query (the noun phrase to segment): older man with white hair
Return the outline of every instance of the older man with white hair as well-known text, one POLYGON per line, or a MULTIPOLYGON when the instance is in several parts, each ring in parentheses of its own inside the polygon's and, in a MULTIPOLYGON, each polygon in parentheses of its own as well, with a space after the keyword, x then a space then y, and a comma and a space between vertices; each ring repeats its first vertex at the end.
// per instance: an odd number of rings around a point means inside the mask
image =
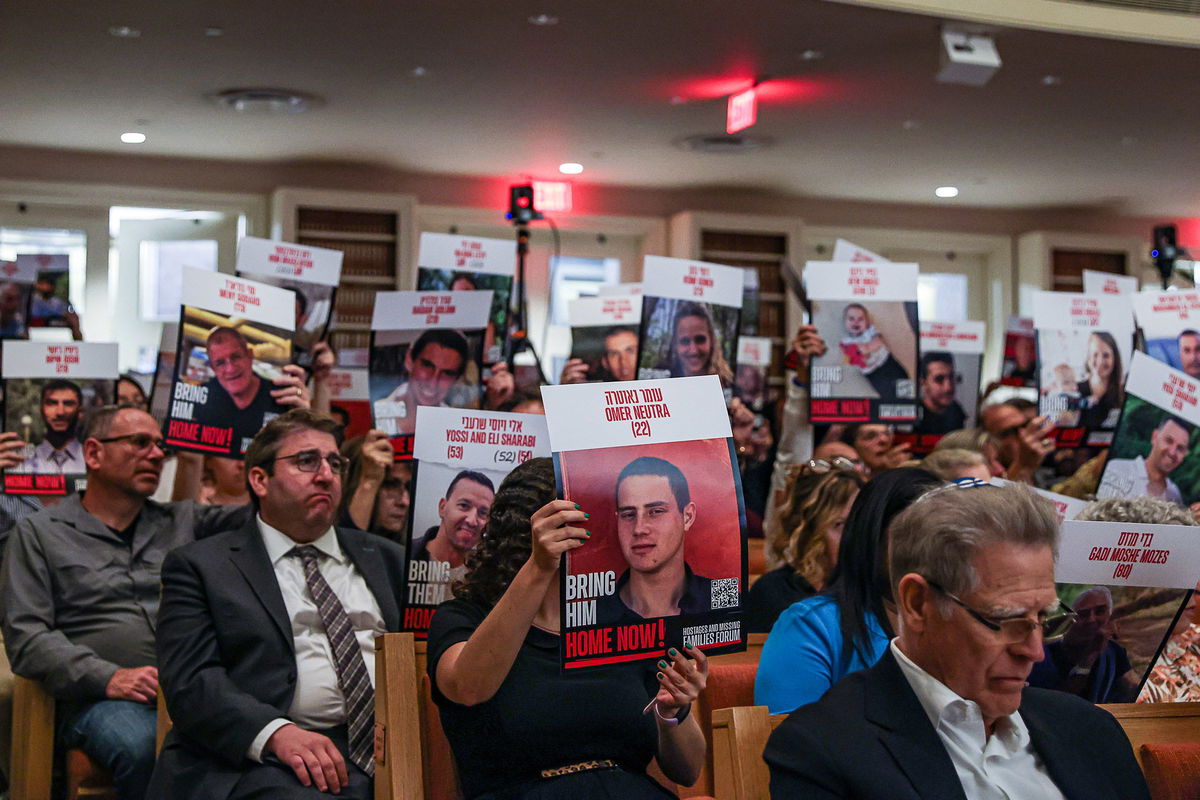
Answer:
POLYGON ((819 702, 798 709, 772 734, 764 755, 771 771, 772 798, 887 800, 1037 798, 1041 800, 1148 800, 1149 792, 1127 739, 1114 717, 1078 697, 1026 686, 1031 667, 1043 658, 1043 641, 1065 634, 1075 616, 1059 606, 1053 577, 1059 530, 1053 506, 1023 486, 996 487, 974 481, 969 488, 950 487, 930 493, 899 515, 889 528, 889 561, 899 632, 880 662, 837 683, 819 702))

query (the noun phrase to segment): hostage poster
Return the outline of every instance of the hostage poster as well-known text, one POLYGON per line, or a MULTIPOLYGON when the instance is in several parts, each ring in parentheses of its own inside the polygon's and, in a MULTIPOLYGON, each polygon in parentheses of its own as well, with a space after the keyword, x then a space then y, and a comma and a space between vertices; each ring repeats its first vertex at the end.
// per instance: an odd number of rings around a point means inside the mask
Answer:
POLYGON ((1060 640, 1044 643, 1045 659, 1035 666, 1028 680, 1032 686, 1068 691, 1096 703, 1134 702, 1196 580, 1195 565, 1200 562, 1200 543, 1194 527, 1071 520, 1063 522, 1056 573, 1058 598, 1077 614, 1077 621, 1060 640))
POLYGON ((115 402, 115 390, 118 373, 118 346, 114 343, 7 341, 3 346, 4 430, 17 433, 25 444, 22 464, 4 472, 3 492, 9 494, 44 495, 64 495, 81 487, 86 473, 81 436, 82 423, 89 410, 115 402))
POLYGON ((630 381, 636 378, 637 362, 642 299, 641 295, 612 295, 580 298, 568 303, 568 316, 571 327, 572 345, 569 358, 582 360, 587 367, 587 381, 630 381))
POLYGON ((716 375, 625 383, 547 386, 543 392, 560 496, 575 503, 589 515, 587 543, 565 554, 561 571, 562 660, 565 669, 573 670, 623 662, 659 659, 664 649, 689 644, 713 654, 744 650, 743 599, 747 572, 746 521, 739 474, 722 388, 716 375))
POLYGON ((0 339, 29 339, 28 331, 30 307, 33 293, 38 274, 35 261, 29 258, 17 261, 0 261, 0 322, 0 339))
POLYGON ((421 233, 416 288, 420 291, 492 291, 492 301, 484 328, 483 347, 484 364, 492 364, 503 359, 503 346, 507 336, 508 316, 516 264, 516 239, 500 239, 432 233, 421 233))
POLYGON ((641 380, 716 375, 725 389, 733 385, 745 279, 741 268, 675 258, 646 256, 644 262, 643 295, 637 377, 641 380))
POLYGON ((333 316, 336 289, 340 280, 343 252, 336 250, 249 237, 244 237, 239 244, 236 267, 238 274, 275 286, 291 290, 295 293, 295 322, 293 340, 293 356, 296 363, 310 367, 312 348, 319 342, 325 339, 333 316))
POLYGON ((919 356, 917 305, 918 265, 909 263, 807 262, 804 272, 805 287, 811 306, 812 323, 830 345, 825 353, 811 361, 810 420, 815 423, 877 422, 886 423, 910 423, 918 421, 916 381, 919 356))
POLYGON ((1196 380, 1200 380, 1200 290, 1182 291, 1146 291, 1131 296, 1138 326, 1142 329, 1145 343, 1145 352, 1154 359, 1184 373, 1196 380))
POLYGON ((1033 319, 1028 317, 1014 317, 1009 317, 1007 329, 1005 334, 1001 384, 1009 386, 1028 387, 1037 387, 1037 354, 1036 333, 1033 319))
POLYGON ((922 320, 920 324, 920 356, 918 368, 918 391, 922 405, 920 422, 915 426, 911 451, 917 454, 930 453, 944 435, 956 430, 975 427, 984 348, 985 323, 978 321, 938 322, 922 320))
POLYGON ((393 445, 396 460, 412 459, 417 407, 422 406, 464 408, 478 408, 484 391, 482 353, 485 333, 493 298, 492 291, 450 291, 446 292, 380 291, 375 294, 369 374, 369 392, 374 426, 388 434, 393 445))
POLYGON ((1128 295, 1068 293, 1037 291, 1033 293, 1034 322, 1037 334, 1039 413, 1050 418, 1056 427, 1053 436, 1058 447, 1105 446, 1109 444, 1123 405, 1125 372, 1129 365, 1133 341, 1133 319, 1128 295))
POLYGON ((464 575, 467 558, 480 541, 497 488, 512 469, 530 458, 550 456, 550 447, 545 416, 424 406, 417 408, 417 431, 414 443, 416 465, 411 508, 404 610, 401 628, 425 639, 436 606, 450 597, 450 584, 464 575))
POLYGON ((771 338, 742 335, 739 340, 739 348, 734 393, 748 408, 760 414, 768 404, 769 369, 771 364, 773 349, 771 338))
POLYGON ((183 271, 182 305, 170 402, 163 431, 168 445, 186 450, 239 459, 262 426, 289 407, 276 402, 274 380, 284 376, 283 367, 291 363, 291 336, 295 320, 293 291, 238 277, 188 268, 183 271))

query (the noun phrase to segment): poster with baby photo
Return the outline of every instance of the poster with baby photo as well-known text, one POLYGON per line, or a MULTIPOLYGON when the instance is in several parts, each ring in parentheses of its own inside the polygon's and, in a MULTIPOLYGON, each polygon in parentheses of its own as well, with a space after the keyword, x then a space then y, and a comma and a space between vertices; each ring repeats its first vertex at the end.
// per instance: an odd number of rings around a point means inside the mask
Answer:
POLYGON ((528 459, 551 456, 545 417, 538 415, 421 406, 417 410, 417 430, 414 443, 415 477, 409 516, 408 557, 401 631, 413 631, 418 639, 426 638, 430 621, 437 606, 450 598, 450 585, 465 574, 467 557, 479 546, 496 491, 510 471, 528 459))
POLYGON ((369 379, 373 425, 389 436, 396 460, 412 460, 418 406, 479 408, 484 391, 483 342, 493 298, 490 291, 423 292, 419 291, 379 291, 375 295, 370 356, 369 379))
POLYGON ((804 278, 812 322, 829 345, 824 355, 812 358, 810 382, 810 421, 825 423, 916 423, 919 413, 916 383, 919 361, 917 299, 918 265, 910 263, 809 262, 805 265, 804 278))
POLYGON ((1057 447, 1104 446, 1110 443, 1124 400, 1125 372, 1129 366, 1133 342, 1133 321, 1129 296, 1036 291, 1033 295, 1033 317, 1037 335, 1039 413, 1048 417, 1056 427, 1052 434, 1057 447))
POLYGON ((1192 526, 1070 520, 1063 523, 1055 575, 1059 600, 1076 615, 1076 622, 1059 638, 1044 642, 1044 660, 1035 665, 1028 679, 1031 686, 1071 692, 1095 703, 1131 702, 1137 698, 1195 584, 1195 565, 1200 562, 1200 542, 1192 526))
MULTIPOLYGON (((7 494, 62 496, 82 487, 87 471, 83 453, 82 424, 89 411, 114 402, 118 367, 118 346, 114 343, 10 341, 3 345, 3 430, 16 433, 25 444, 22 464, 3 472, 3 492, 7 494)), ((133 448, 126 455, 137 456, 133 448)))
POLYGON ((1151 357, 1200 381, 1200 291, 1194 290, 1177 291, 1144 291, 1131 296, 1137 325, 1141 328, 1145 344, 1145 352, 1151 357))
POLYGON ((1134 498, 1147 495, 1188 507, 1200 501, 1200 417, 1197 403, 1200 398, 1200 381, 1136 351, 1130 368, 1122 413, 1097 490, 1097 498, 1118 497, 1134 498))
POLYGON ((639 337, 638 376, 639 380, 716 375, 727 390, 733 385, 745 279, 743 269, 687 259, 646 256, 644 261, 642 314, 639 337))
POLYGON ((1005 335, 1002 373, 1000 383, 1008 386, 1037 387, 1037 352, 1036 333, 1033 318, 1009 316, 1005 335))
POLYGON ((561 571, 561 659, 567 671, 633 661, 658 661, 671 648, 697 647, 709 655, 744 650, 743 599, 747 573, 746 520, 737 461, 720 380, 712 375, 614 384, 572 384, 542 388, 560 495, 590 516, 577 524, 591 532, 582 545, 565 552, 561 571))
POLYGON ((578 359, 587 367, 586 380, 594 382, 605 381, 627 381, 636 379, 638 340, 642 301, 641 295, 608 295, 575 299, 568 304, 568 317, 571 327, 572 344, 569 359, 578 359))
POLYGON ((492 364, 504 358, 503 350, 508 332, 507 327, 516 263, 516 239, 497 239, 425 232, 421 234, 418 259, 417 289, 423 291, 492 291, 492 302, 483 336, 484 364, 492 364))
POLYGON ((331 322, 344 254, 339 250, 269 240, 246 236, 240 241, 237 254, 236 272, 271 285, 291 290, 295 293, 296 318, 293 345, 294 362, 310 367, 313 346, 325 339, 331 322))

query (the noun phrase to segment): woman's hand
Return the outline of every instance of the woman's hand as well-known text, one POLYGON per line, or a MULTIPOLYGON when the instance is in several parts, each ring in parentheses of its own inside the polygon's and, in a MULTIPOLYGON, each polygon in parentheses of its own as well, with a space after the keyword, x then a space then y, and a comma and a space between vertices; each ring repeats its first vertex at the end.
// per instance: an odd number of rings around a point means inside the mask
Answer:
POLYGON ((564 365, 560 378, 560 384, 565 384, 582 383, 586 382, 589 369, 588 365, 581 359, 577 358, 573 358, 568 360, 564 365))
POLYGON ((657 676, 660 686, 655 698, 659 714, 665 718, 677 717, 681 710, 696 700, 706 686, 708 672, 707 657, 695 646, 683 646, 692 659, 687 658, 684 654, 673 648, 666 653, 669 660, 659 660, 657 676))
POLYGON ((25 461, 25 451, 26 443, 22 441, 17 433, 9 431, 0 433, 0 469, 10 470, 18 467, 25 461))
POLYGON ((365 435, 362 447, 363 464, 362 473, 362 480, 379 483, 386 477, 394 459, 394 451, 387 434, 381 430, 372 429, 365 435))
POLYGON ((591 535, 589 531, 572 525, 588 519, 590 515, 582 511, 577 504, 567 500, 554 500, 539 509, 531 516, 531 527, 533 548, 529 561, 541 572, 552 573, 558 569, 561 555, 584 544, 591 535))
POLYGON ((807 365, 812 356, 823 356, 827 348, 825 341, 814 325, 802 325, 791 342, 791 348, 799 364, 803 366, 807 365))
POLYGON ((310 398, 308 389, 305 383, 305 373, 303 368, 289 363, 282 368, 284 375, 274 380, 276 388, 271 390, 271 394, 278 404, 298 408, 310 408, 310 398))
POLYGON ((512 398, 516 389, 515 379, 506 362, 500 361, 491 366, 491 376, 485 380, 485 407, 493 410, 497 409, 512 398))

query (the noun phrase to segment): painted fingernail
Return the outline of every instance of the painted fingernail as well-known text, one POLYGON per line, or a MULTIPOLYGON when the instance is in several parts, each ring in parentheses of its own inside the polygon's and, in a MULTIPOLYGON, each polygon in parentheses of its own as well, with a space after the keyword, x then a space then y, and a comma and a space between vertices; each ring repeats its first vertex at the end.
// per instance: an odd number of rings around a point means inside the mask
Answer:
POLYGON ((579 504, 575 504, 574 506, 576 510, 580 510, 580 508, 581 508, 579 504))
POLYGON ((687 650, 694 650, 696 646, 690 643, 686 643, 682 646, 687 650))
POLYGON ((674 648, 671 648, 668 652, 668 656, 674 657, 678 655, 678 651, 674 648))
POLYGON ((667 662, 660 660, 658 664, 659 669, 665 670, 668 666, 667 662))
POLYGON ((656 675, 658 680, 662 681, 665 677, 664 673, 660 672, 659 671, 656 675))
POLYGON ((585 520, 588 519, 590 519, 590 514, 586 512, 585 511, 584 516, 585 520))
POLYGON ((585 535, 585 536, 589 537, 593 534, 590 531, 586 530, 584 531, 585 535))

